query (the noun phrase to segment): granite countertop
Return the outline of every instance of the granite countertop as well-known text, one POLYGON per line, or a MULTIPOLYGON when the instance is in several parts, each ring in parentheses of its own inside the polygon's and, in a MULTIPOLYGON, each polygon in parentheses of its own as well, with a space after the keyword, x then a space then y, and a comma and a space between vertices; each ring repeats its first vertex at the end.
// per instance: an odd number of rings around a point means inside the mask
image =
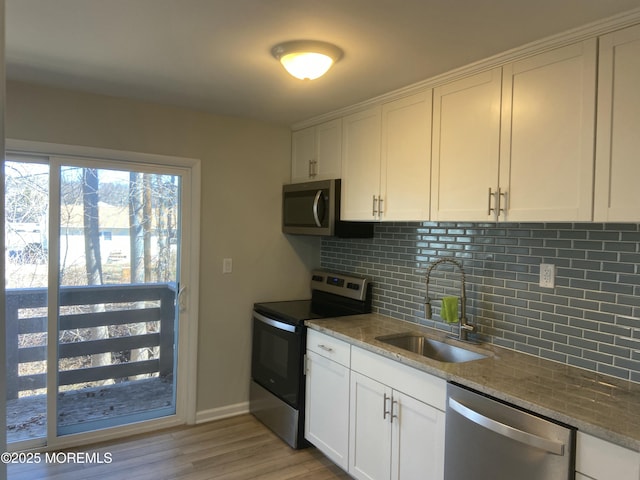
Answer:
MULTIPOLYGON (((440 331, 377 314, 366 314, 339 318, 305 321, 308 327, 346 341, 354 345, 450 381, 454 381, 507 402, 572 426, 583 432, 633 450, 640 452, 640 385, 600 374, 488 344, 476 345, 463 343, 464 348, 490 354, 484 359, 462 363, 442 363, 378 341, 375 337, 409 332, 418 333, 440 340, 445 340, 445 334, 440 331)), ((461 344, 457 341, 446 339, 447 343, 461 344)))

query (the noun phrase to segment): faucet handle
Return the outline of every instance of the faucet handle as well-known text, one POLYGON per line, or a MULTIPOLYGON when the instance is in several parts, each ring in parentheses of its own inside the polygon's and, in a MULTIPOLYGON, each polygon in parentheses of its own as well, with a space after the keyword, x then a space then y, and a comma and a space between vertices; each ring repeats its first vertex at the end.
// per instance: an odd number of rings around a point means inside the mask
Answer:
POLYGON ((425 319, 429 319, 428 320, 432 319, 432 312, 431 299, 427 297, 425 300, 425 319))
POLYGON ((478 330, 474 324, 467 323, 466 317, 461 317, 460 319, 459 334, 458 338, 462 341, 469 341, 468 336, 469 333, 474 333, 478 330))
POLYGON ((469 333, 474 333, 477 331, 477 327, 473 324, 468 323, 467 324, 466 319, 461 319, 460 324, 460 328, 468 332, 469 333))

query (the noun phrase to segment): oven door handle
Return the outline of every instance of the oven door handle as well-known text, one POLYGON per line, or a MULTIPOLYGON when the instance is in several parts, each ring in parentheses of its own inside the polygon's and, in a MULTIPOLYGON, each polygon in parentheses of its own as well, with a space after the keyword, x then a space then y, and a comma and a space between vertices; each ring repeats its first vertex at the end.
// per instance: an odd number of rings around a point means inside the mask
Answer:
POLYGON ((286 331, 296 333, 296 326, 284 323, 267 317, 261 314, 254 311, 253 314, 254 318, 264 323, 280 330, 284 330, 286 331))

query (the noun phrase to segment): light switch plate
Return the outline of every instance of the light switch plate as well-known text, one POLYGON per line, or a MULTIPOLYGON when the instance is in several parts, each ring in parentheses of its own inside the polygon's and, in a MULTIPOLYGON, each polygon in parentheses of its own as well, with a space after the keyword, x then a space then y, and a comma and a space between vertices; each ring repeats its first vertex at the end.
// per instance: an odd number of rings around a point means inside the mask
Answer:
POLYGON ((232 259, 230 258, 224 258, 223 261, 223 266, 222 270, 223 274, 227 274, 232 273, 232 259))

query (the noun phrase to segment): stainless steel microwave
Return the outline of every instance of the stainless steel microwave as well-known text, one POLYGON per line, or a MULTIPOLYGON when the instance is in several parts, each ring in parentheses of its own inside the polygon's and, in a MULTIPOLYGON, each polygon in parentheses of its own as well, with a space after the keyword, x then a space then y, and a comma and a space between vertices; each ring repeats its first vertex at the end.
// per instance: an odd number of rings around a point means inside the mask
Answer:
POLYGON ((282 197, 282 231, 288 234, 369 238, 373 236, 373 224, 369 222, 348 222, 340 220, 340 203, 341 183, 340 179, 327 180, 284 185, 282 197))

